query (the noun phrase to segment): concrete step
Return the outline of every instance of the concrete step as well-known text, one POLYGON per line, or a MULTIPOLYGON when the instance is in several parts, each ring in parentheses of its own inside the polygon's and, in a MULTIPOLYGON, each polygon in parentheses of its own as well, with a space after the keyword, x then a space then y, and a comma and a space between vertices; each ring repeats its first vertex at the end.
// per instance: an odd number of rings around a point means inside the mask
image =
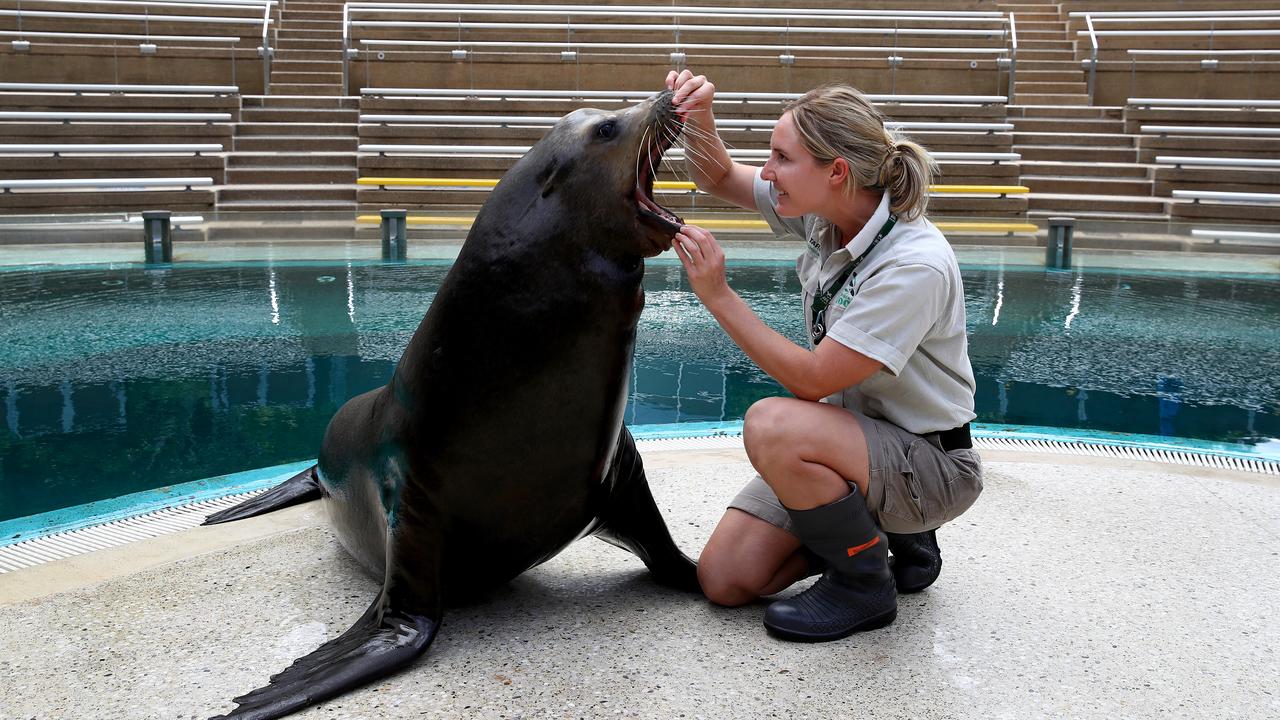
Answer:
POLYGON ((266 135, 237 137, 234 142, 235 152, 257 152, 270 151, 283 152, 294 151, 301 152, 336 151, 355 153, 358 145, 357 137, 333 136, 315 136, 309 137, 266 135))
MULTIPOLYGON (((1087 95, 1087 84, 1079 79, 1063 82, 1044 82, 1032 79, 1025 82, 1023 76, 1019 74, 1016 81, 1016 95, 1080 94, 1087 95)), ((275 73, 273 68, 273 78, 275 73)))
POLYGON ((1019 104, 1036 105, 1088 105, 1089 101, 1087 93, 1073 94, 1060 93, 1050 94, 1040 94, 1016 92, 1016 99, 1019 104))
POLYGON ((1075 132, 1041 132, 1027 131, 1017 128, 1013 134, 1014 148, 1026 146, 1085 146, 1097 148, 1122 148, 1136 153, 1136 136, 1124 134, 1086 132, 1082 129, 1075 132))
MULTIPOLYGON (((1028 145, 1014 145, 1014 151, 1020 154, 1023 161, 1036 160, 1087 162, 1128 163, 1137 162, 1137 150, 1132 148, 1112 147, 1092 147, 1076 145, 1048 145, 1044 146, 1028 145)), ((238 139, 237 148, 241 147, 238 139)))
MULTIPOLYGON (((344 199, 320 199, 296 200, 286 197, 282 199, 275 198, 239 200, 217 200, 216 209, 220 212, 247 213, 268 212, 298 212, 313 211, 320 212, 349 211, 354 212, 357 206, 354 199, 348 201, 344 199)), ((263 236, 260 228, 256 237, 263 236)))
POLYGON ((271 84, 298 85, 331 85, 340 86, 343 78, 340 69, 336 72, 331 71, 325 72, 298 72, 273 68, 271 74, 271 84))
POLYGON ((1053 30, 1058 32, 1060 36, 1065 32, 1065 24, 1059 19, 1047 14, 1043 14, 1032 16, 1018 14, 1016 18, 1019 35, 1020 38, 1024 30, 1031 31, 1036 31, 1053 30))
MULTIPOLYGON (((1025 168, 1019 182, 1031 189, 1032 193, 1049 194, 1091 194, 1133 196, 1152 196, 1153 183, 1144 179, 1075 176, 1069 177, 1026 174, 1025 168)), ((228 170, 228 178, 232 177, 232 171, 228 170)))
POLYGON ((1019 21, 1018 28, 1018 34, 1020 50, 1026 43, 1034 43, 1042 41, 1063 41, 1065 37, 1064 31, 1061 26, 1053 27, 1051 23, 1048 23, 1049 27, 1040 27, 1036 28, 1028 27, 1023 23, 1019 21))
POLYGON ((342 26, 342 10, 300 10, 296 9, 292 8, 285 9, 280 22, 280 27, 310 27, 314 24, 335 24, 335 26, 342 26))
POLYGON ((340 52, 342 48, 342 41, 340 37, 319 39, 309 38, 292 38, 281 37, 277 45, 277 51, 310 50, 335 51, 340 52))
POLYGON ((335 123, 341 125, 355 126, 358 121, 359 111, 355 109, 307 107, 303 108, 246 108, 241 110, 241 123, 286 123, 313 122, 335 123))
POLYGON ((1070 40, 1058 38, 1052 39, 1033 39, 1023 40, 1020 32, 1019 43, 1019 56, 1025 50, 1032 51, 1068 50, 1074 51, 1075 47, 1074 43, 1070 40))
POLYGON ((336 39, 340 40, 342 35, 340 24, 330 28, 281 28, 278 34, 279 38, 282 42, 288 40, 317 39, 336 39))
MULTIPOLYGON (((1070 161, 1028 160, 1024 158, 1019 164, 1023 178, 1033 176, 1105 178, 1109 178, 1150 181, 1150 166, 1141 164, 1096 162, 1083 163, 1070 161)), ((229 157, 228 168, 232 165, 229 157)))
POLYGON ((270 90, 273 94, 282 95, 317 96, 317 95, 344 96, 343 90, 340 84, 302 84, 276 83, 272 82, 270 90))
POLYGON ((1044 82, 1064 82, 1083 83, 1083 73, 1077 69, 1069 66, 1065 69, 1050 69, 1046 70, 1036 69, 1025 69, 1020 62, 1016 72, 1016 79, 1019 85, 1025 82, 1039 83, 1044 82))
POLYGON ((1038 49, 1024 49, 1020 47, 1018 53, 1018 63, 1021 68, 1023 61, 1051 61, 1064 62, 1068 61, 1075 62, 1075 56, 1074 50, 1038 49))
MULTIPOLYGON (((341 63, 341 47, 330 50, 304 50, 296 49, 288 50, 276 49, 273 65, 283 62, 302 61, 327 61, 341 63)), ((1022 72, 1021 65, 1018 72, 1022 72)))
POLYGON ((237 139, 254 136, 291 136, 298 137, 337 136, 356 138, 358 133, 356 123, 306 122, 242 122, 237 125, 236 134, 237 139))
POLYGON ((354 169, 356 161, 353 152, 245 152, 241 151, 228 154, 226 160, 226 168, 233 169, 286 167, 298 168, 308 166, 349 166, 354 169))
POLYGON ((1047 71, 1073 72, 1078 74, 1083 72, 1081 64, 1072 57, 1060 60, 1040 60, 1024 58, 1020 52, 1017 64, 1017 73, 1020 77, 1024 72, 1047 71))
MULTIPOLYGON (((1034 133, 1079 133, 1124 134, 1124 121, 1119 119, 1108 119, 1088 117, 1084 118, 1015 117, 1008 117, 1009 121, 1015 124, 1015 132, 1034 133)), ((242 110, 242 119, 249 120, 244 115, 242 110)))
POLYGON ((317 73, 336 74, 340 79, 342 70, 342 62, 339 55, 323 59, 282 59, 278 57, 273 61, 271 69, 273 80, 277 73, 317 73))
POLYGON ((240 203, 245 202, 282 202, 337 201, 355 203, 356 189, 354 184, 347 186, 333 186, 308 184, 274 185, 255 184, 221 188, 216 191, 220 210, 224 202, 240 203))
POLYGON ((330 185, 335 184, 352 185, 356 182, 357 174, 353 157, 351 166, 334 166, 330 165, 316 166, 290 167, 285 166, 267 167, 230 168, 226 172, 226 184, 239 186, 248 184, 277 185, 330 185))
POLYGON ((339 108, 359 110, 359 97, 353 96, 291 96, 269 95, 246 95, 241 97, 242 108, 269 108, 273 109, 294 108, 339 108))
POLYGON ((1016 105, 1007 106, 1007 113, 1009 118, 1022 117, 1069 118, 1094 118, 1119 119, 1123 117, 1123 107, 1113 106, 1098 106, 1080 105, 1074 106, 1052 105, 1041 105, 1024 102, 1022 97, 1018 96, 1016 105))
POLYGON ((1106 195, 1095 192, 1087 194, 1038 193, 1034 192, 1029 197, 1028 211, 1047 211, 1063 214, 1071 212, 1140 213, 1149 214, 1163 213, 1166 199, 1147 196, 1106 195))

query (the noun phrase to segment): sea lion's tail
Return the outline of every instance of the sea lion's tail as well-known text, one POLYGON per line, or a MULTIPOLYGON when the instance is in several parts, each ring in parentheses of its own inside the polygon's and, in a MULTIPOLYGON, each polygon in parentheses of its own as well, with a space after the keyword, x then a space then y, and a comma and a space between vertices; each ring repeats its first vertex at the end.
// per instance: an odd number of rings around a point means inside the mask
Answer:
POLYGON ((292 505, 320 498, 322 494, 321 486, 315 474, 316 466, 312 466, 271 489, 234 506, 208 516, 201 525, 211 525, 243 519, 266 513, 292 505))

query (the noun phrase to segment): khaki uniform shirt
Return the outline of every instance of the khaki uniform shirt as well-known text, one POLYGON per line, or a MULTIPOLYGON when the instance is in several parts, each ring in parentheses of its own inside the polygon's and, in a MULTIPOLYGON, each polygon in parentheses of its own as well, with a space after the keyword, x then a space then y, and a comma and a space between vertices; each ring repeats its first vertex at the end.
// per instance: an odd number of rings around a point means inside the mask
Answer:
MULTIPOLYGON (((885 419, 913 433, 926 434, 955 428, 973 419, 975 383, 967 349, 966 319, 962 283, 957 261, 947 239, 924 217, 909 223, 900 219, 835 295, 825 313, 826 341, 837 342, 881 363, 884 368, 861 383, 829 396, 825 401, 871 417, 885 419)), ((757 173, 753 189, 758 209, 778 237, 794 236, 806 244, 796 265, 802 285, 807 330, 812 331, 812 298, 835 280, 842 270, 868 248, 889 217, 889 192, 863 229, 845 246, 840 245, 839 230, 821 217, 783 218, 777 215, 774 188, 757 173)))

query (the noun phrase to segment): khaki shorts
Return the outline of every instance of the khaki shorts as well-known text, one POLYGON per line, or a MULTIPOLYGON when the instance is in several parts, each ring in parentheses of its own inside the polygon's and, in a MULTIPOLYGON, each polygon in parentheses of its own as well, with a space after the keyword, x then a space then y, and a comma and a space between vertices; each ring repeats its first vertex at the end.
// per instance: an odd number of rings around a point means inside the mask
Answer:
MULTIPOLYGON (((867 441, 870 470, 867 500, 868 507, 884 531, 895 533, 915 533, 936 528, 957 517, 970 507, 982 491, 982 465, 978 453, 972 449, 943 450, 936 434, 918 436, 884 420, 866 417, 850 411, 859 421, 867 441)), ((762 477, 756 475, 728 505, 795 534, 790 516, 762 477)), ((850 481, 851 490, 857 490, 850 481)))

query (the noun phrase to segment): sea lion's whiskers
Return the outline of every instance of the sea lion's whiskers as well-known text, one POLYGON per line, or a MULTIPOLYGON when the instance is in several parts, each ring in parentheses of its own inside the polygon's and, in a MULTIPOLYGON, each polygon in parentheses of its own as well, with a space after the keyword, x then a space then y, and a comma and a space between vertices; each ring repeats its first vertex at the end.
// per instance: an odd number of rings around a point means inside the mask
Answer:
POLYGON ((705 163, 713 164, 721 169, 725 169, 725 165, 714 157, 709 155, 686 142, 681 144, 685 152, 686 161, 692 163, 699 172, 703 172, 706 166, 698 161, 705 161, 705 163))
POLYGON ((646 146, 647 137, 650 127, 645 126, 641 141, 637 146, 637 155, 635 165, 636 171, 637 183, 639 178, 641 169, 640 158, 641 153, 646 146))

